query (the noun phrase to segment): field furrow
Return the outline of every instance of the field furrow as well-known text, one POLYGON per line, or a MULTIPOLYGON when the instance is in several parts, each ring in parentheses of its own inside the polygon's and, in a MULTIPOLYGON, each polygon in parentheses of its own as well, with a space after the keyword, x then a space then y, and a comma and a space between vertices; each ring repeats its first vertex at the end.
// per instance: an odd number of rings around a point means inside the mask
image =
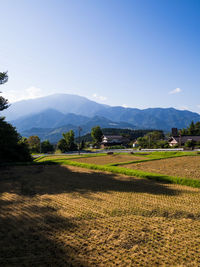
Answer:
POLYGON ((196 266, 200 266, 200 189, 174 184, 170 184, 139 178, 71 166, 49 165, 36 165, 34 166, 12 166, 1 172, 0 185, 0 266, 138 266, 196 266))

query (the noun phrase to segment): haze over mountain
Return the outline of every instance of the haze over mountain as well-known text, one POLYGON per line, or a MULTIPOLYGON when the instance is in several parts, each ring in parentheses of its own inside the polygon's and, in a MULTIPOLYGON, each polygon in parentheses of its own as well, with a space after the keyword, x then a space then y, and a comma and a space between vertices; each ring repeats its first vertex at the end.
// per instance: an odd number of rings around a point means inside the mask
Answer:
POLYGON ((200 121, 200 115, 194 112, 177 110, 173 108, 150 108, 141 110, 135 108, 113 107, 97 103, 81 96, 65 94, 56 94, 40 98, 20 101, 12 104, 10 108, 3 113, 7 120, 11 121, 21 132, 35 127, 40 128, 56 128, 64 126, 72 125, 76 127, 80 125, 87 130, 96 125, 100 125, 102 127, 109 127, 147 129, 160 129, 168 131, 173 127, 182 128, 187 127, 193 119, 193 122, 200 121))
POLYGON ((100 111, 108 106, 97 103, 86 98, 81 96, 68 94, 55 94, 39 98, 24 100, 13 103, 8 110, 3 113, 9 121, 17 119, 20 117, 38 113, 47 109, 53 109, 65 114, 72 113, 85 116, 92 117, 96 115, 100 111))

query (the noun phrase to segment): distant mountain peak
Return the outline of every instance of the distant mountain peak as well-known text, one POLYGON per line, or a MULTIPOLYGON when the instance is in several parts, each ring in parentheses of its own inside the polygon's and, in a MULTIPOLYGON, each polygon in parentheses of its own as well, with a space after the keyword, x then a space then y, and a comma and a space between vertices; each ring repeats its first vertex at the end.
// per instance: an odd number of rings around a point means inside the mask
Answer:
POLYGON ((40 127, 41 124, 48 128, 50 124, 54 127, 70 124, 76 125, 82 125, 89 122, 96 124, 106 122, 117 123, 122 122, 131 125, 133 125, 141 129, 160 129, 168 131, 173 127, 178 128, 185 128, 190 124, 192 120, 195 122, 200 120, 200 115, 196 113, 185 110, 177 110, 171 107, 167 108, 162 108, 158 107, 154 108, 149 108, 141 110, 136 108, 126 108, 119 106, 113 107, 97 103, 97 102, 90 100, 85 97, 72 94, 55 94, 44 97, 13 103, 10 108, 1 113, 6 117, 6 119, 10 121, 15 120, 15 124, 24 129, 29 126, 36 127, 40 127), (29 116, 33 116, 29 123, 24 119, 29 116), (31 122, 34 125, 30 125, 31 122))

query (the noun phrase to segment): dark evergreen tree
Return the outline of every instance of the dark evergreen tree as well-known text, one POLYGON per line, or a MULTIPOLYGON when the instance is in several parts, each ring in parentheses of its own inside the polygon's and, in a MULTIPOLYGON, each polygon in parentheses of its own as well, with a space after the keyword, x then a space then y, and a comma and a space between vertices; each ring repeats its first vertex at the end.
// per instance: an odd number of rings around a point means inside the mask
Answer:
POLYGON ((192 121, 188 129, 188 134, 191 135, 195 135, 195 126, 193 121, 192 121))
MULTIPOLYGON (((1 111, 8 108, 9 107, 8 100, 1 96, 0 97, 0 111, 1 111)), ((7 73, 5 72, 1 73, 0 71, 0 84, 2 84, 6 82, 7 82, 8 78, 7 73)))
POLYGON ((188 128, 184 129, 181 130, 181 135, 200 135, 200 123, 199 121, 195 123, 192 121, 188 128))
POLYGON ((53 152, 54 148, 52 144, 48 141, 50 140, 46 140, 42 142, 41 145, 41 152, 44 153, 53 152))
POLYGON ((15 161, 16 162, 27 161, 31 161, 31 158, 30 153, 28 147, 25 142, 21 139, 15 128, 10 124, 5 121, 4 118, 0 118, 0 162, 11 162, 15 161))
MULTIPOLYGON (((0 117, 0 163, 5 162, 11 162, 16 161, 14 162, 28 161, 32 160, 29 151, 27 144, 26 144, 17 132, 15 128, 10 124, 6 122, 4 117, 0 117)), ((7 109, 9 105, 8 100, 1 96, 0 97, 0 111, 7 109)), ((7 82, 8 78, 7 73, 3 72, 2 74, 0 71, 0 84, 7 82)))

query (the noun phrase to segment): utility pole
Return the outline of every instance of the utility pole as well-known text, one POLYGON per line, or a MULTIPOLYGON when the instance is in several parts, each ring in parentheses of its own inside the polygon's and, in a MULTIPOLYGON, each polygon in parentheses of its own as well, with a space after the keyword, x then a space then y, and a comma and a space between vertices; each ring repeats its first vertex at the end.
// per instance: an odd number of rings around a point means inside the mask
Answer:
POLYGON ((80 133, 82 130, 82 129, 79 125, 78 129, 79 133, 79 156, 80 154, 80 133))
POLYGON ((151 135, 149 133, 149 149, 151 145, 151 135))
POLYGON ((181 136, 181 131, 179 131, 179 146, 180 148, 182 143, 181 136))
POLYGON ((42 151, 41 146, 41 139, 40 142, 40 155, 42 151))

